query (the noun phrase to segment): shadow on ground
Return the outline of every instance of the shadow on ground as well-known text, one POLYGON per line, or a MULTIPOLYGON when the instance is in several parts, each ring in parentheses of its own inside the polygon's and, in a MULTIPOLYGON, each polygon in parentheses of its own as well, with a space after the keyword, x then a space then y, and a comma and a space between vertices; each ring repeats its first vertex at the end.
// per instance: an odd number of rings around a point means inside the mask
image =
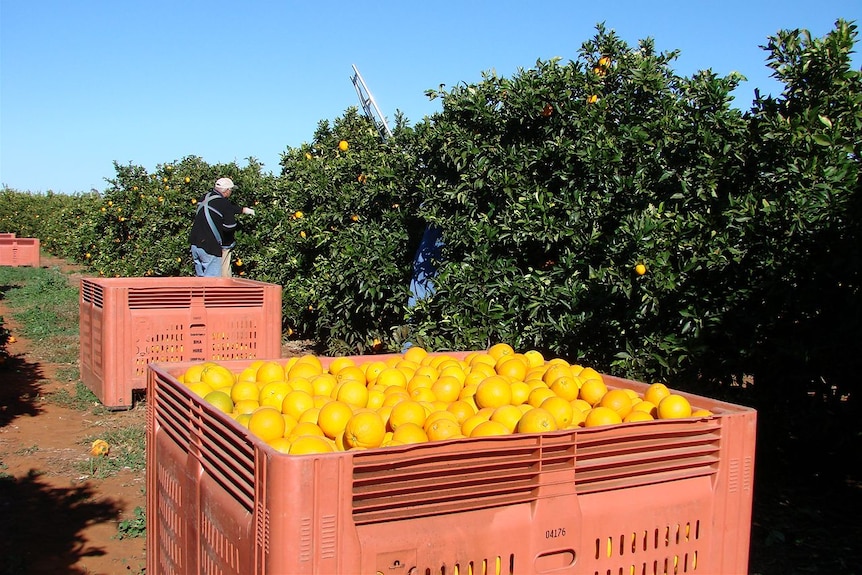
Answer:
POLYGON ((0 367, 0 428, 7 426, 17 418, 23 416, 37 416, 42 410, 39 403, 42 389, 43 374, 39 364, 29 363, 19 356, 6 357, 4 362, 0 367))
POLYGON ((81 532, 87 525, 114 520, 120 515, 120 506, 114 502, 96 500, 97 493, 87 485, 58 488, 41 481, 38 472, 31 471, 27 476, 19 478, 7 477, 0 478, 0 574, 47 574, 64 573, 72 575, 85 575, 82 571, 74 569, 81 557, 103 555, 105 550, 95 546, 87 546, 81 532))

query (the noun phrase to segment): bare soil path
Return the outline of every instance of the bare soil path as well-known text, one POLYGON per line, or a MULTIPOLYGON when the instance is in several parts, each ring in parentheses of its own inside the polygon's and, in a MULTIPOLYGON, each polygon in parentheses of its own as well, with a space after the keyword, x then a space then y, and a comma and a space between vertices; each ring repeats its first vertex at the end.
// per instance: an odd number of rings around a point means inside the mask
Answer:
MULTIPOLYGON (((102 478, 91 476, 88 468, 91 438, 112 427, 145 426, 145 409, 141 406, 128 411, 110 412, 95 416, 91 411, 68 408, 46 400, 47 396, 65 389, 74 396, 76 383, 63 381, 55 376, 60 367, 32 355, 30 341, 18 334, 18 327, 4 301, 0 298, 0 314, 16 340, 8 345, 10 358, 0 371, 0 458, 4 480, 0 482, 0 573, 115 575, 119 573, 142 573, 145 566, 145 538, 117 538, 120 521, 134 519, 136 507, 145 508, 145 473, 124 470, 115 475, 102 478)), ((43 257, 42 266, 68 268, 62 261, 43 257)), ((77 275, 71 272, 70 278, 74 282, 77 275)))

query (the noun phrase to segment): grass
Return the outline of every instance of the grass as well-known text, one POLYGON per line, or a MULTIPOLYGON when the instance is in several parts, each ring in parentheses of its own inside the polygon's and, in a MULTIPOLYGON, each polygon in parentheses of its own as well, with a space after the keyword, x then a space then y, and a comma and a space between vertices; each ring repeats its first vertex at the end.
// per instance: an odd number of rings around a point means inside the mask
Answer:
POLYGON ((98 435, 87 438, 84 442, 87 446, 100 439, 108 443, 110 447, 109 453, 104 456, 92 457, 90 461, 80 462, 79 471, 91 473, 95 477, 103 478, 117 473, 122 470, 127 469, 134 472, 144 470, 146 463, 146 435, 144 427, 139 425, 110 429, 98 435))
POLYGON ((63 365, 73 365, 77 362, 79 350, 78 289, 70 285, 69 278, 57 268, 30 268, 0 267, 0 293, 12 311, 11 315, 20 325, 20 334, 32 342, 32 353, 37 359, 63 365))

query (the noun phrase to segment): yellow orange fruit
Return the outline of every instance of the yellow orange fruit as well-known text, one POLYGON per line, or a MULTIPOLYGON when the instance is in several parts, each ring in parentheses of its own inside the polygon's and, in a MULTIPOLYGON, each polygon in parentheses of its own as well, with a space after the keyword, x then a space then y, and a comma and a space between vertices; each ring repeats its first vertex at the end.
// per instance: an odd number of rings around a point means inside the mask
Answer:
POLYGON ((228 393, 220 390, 215 390, 208 393, 204 396, 204 400, 211 404, 224 413, 229 414, 234 410, 234 404, 228 393))
POLYGON ((235 382, 231 388, 231 398, 235 403, 242 400, 252 400, 259 401, 260 390, 257 384, 253 382, 235 382))
POLYGON ((506 427, 510 433, 514 432, 523 414, 521 410, 516 406, 510 404, 506 404, 495 408, 489 420, 499 422, 506 426, 506 427))
POLYGON ((315 402, 313 396, 305 391, 299 390, 294 390, 289 392, 283 399, 281 411, 299 420, 303 413, 315 406, 315 402))
MULTIPOLYGON (((199 396, 203 398, 204 397, 214 390, 210 385, 204 382, 198 381, 194 381, 185 384, 192 392, 199 396)), ((254 389, 257 389, 256 385, 254 389)))
POLYGON ((358 407, 366 407, 368 402, 369 392, 364 381, 357 381, 349 380, 340 384, 336 389, 336 399, 358 407))
POLYGON ((692 413, 692 408, 688 400, 684 397, 680 395, 672 393, 661 400, 657 407, 658 419, 674 419, 691 417, 692 413))
POLYGON ((598 405, 611 408, 619 414, 622 419, 632 410, 632 404, 631 397, 622 389, 612 389, 605 393, 600 400, 598 405))
POLYGON ((260 383, 267 383, 273 381, 278 381, 285 380, 285 375, 283 366, 279 363, 274 361, 265 361, 258 369, 256 373, 256 381, 260 383))
POLYGON ((563 399, 570 401, 577 399, 580 391, 580 387, 577 378, 571 375, 560 375, 549 384, 549 388, 554 394, 563 399))
POLYGON ((392 406, 392 410, 389 417, 389 428, 396 432, 400 426, 406 423, 411 423, 423 427, 427 416, 427 412, 424 406, 420 402, 409 399, 400 402, 392 406))
POLYGON ((263 406, 252 412, 251 416, 248 423, 248 429, 257 436, 266 442, 284 436, 285 428, 285 422, 280 410, 267 406, 263 406))
POLYGON ((545 360, 542 353, 536 350, 529 350, 523 353, 528 360, 530 367, 535 367, 542 366, 545 362, 545 360))
POLYGON ((622 422, 622 419, 616 411, 608 407, 596 406, 591 409, 586 415, 584 422, 584 427, 593 427, 607 425, 617 424, 622 422))
POLYGON ((486 353, 494 359, 496 364, 502 356, 507 355, 514 355, 515 352, 511 345, 503 342, 492 345, 489 347, 486 353))
POLYGON ((437 399, 448 403, 456 401, 459 398, 463 383, 455 377, 450 375, 442 375, 429 387, 437 399))
POLYGON ((498 374, 516 381, 523 381, 526 375, 528 367, 526 360, 516 355, 505 355, 495 364, 495 369, 498 374))
POLYGON ((407 422, 402 424, 396 429, 393 430, 392 441, 401 444, 410 444, 423 443, 428 441, 428 437, 422 426, 416 424, 411 422, 407 422))
POLYGON ((353 408, 348 404, 342 401, 333 400, 319 408, 317 424, 323 431, 326 436, 333 439, 337 437, 339 433, 343 432, 349 420, 354 414, 353 408))
POLYGON ((342 356, 333 358, 330 362, 327 369, 329 373, 335 375, 343 368, 349 366, 355 366, 355 362, 350 357, 342 356))
POLYGON ((407 348, 402 355, 404 359, 417 363, 421 363, 421 360, 427 356, 428 352, 424 348, 417 346, 412 346, 407 348))
POLYGON ((558 429, 555 418, 551 412, 541 407, 534 407, 524 413, 519 421, 517 428, 518 433, 541 433, 555 431, 558 429))
POLYGON ((649 385, 643 393, 643 399, 650 402, 656 406, 666 397, 672 393, 664 383, 657 382, 649 385))
POLYGON ((293 455, 318 454, 334 452, 335 450, 331 444, 321 436, 300 436, 291 441, 288 454, 293 455))
POLYGON ((350 448, 370 448, 379 447, 383 440, 386 432, 384 421, 378 413, 374 411, 369 410, 355 413, 347 422, 344 432, 344 441, 350 448))
POLYGON ((461 425, 456 421, 444 418, 440 418, 424 428, 430 441, 438 441, 463 436, 461 432, 461 425))
POLYGON ((564 429, 569 426, 573 419, 574 409, 569 401, 559 396, 554 396, 546 399, 541 403, 540 407, 551 413, 554 418, 556 425, 558 429, 564 429))
POLYGON ((600 379, 586 379, 582 384, 579 391, 578 398, 584 400, 592 406, 596 406, 608 390, 604 382, 600 379))
POLYGON ((492 376, 482 381, 478 386, 474 395, 475 402, 480 408, 489 407, 494 408, 511 403, 512 397, 511 385, 506 379, 500 376, 492 376))
POLYGON ((283 399, 291 390, 291 388, 286 381, 275 381, 264 384, 260 389, 258 399, 260 405, 274 407, 281 411, 283 399))
POLYGON ((511 432, 506 425, 497 421, 488 420, 480 423, 472 429, 469 437, 478 437, 501 436, 510 435, 511 432))
POLYGON ((214 389, 226 387, 233 385, 236 381, 236 377, 230 370, 223 366, 216 364, 208 364, 203 370, 200 375, 200 381, 207 383, 214 389))
POLYGON ((654 418, 649 412, 643 411, 635 411, 633 410, 624 417, 623 420, 625 422, 650 421, 654 420, 654 418))

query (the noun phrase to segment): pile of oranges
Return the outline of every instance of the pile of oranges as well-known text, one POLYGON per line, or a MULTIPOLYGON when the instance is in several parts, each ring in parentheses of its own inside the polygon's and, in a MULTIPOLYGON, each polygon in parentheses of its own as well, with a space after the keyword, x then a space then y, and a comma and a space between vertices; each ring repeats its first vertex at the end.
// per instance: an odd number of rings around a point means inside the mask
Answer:
POLYGON ((498 343, 485 350, 457 357, 447 354, 429 354, 421 347, 410 347, 402 354, 382 359, 369 356, 359 363, 348 357, 336 357, 325 366, 317 356, 306 355, 282 361, 255 361, 238 375, 214 361, 193 365, 178 377, 179 381, 280 452, 292 454, 322 453, 420 443, 450 439, 532 433, 642 421, 712 415, 708 410, 693 410, 688 400, 660 383, 651 384, 642 395, 627 388, 608 388, 599 372, 558 358, 547 360, 535 349, 518 354, 509 344, 498 343))

